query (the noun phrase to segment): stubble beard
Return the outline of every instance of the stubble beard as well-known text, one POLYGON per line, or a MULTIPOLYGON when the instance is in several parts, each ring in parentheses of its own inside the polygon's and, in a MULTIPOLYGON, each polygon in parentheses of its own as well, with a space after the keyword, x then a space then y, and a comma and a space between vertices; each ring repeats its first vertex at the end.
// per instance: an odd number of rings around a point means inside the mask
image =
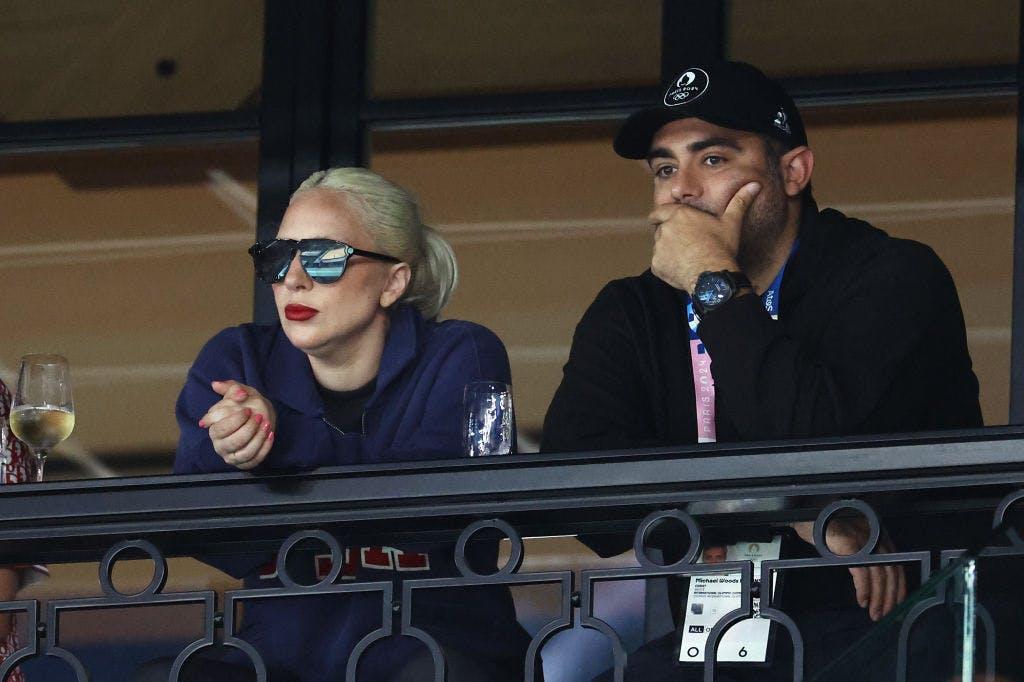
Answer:
POLYGON ((769 169, 767 184, 757 196, 745 217, 741 228, 737 262, 743 272, 749 275, 756 274, 770 261, 778 241, 786 226, 787 210, 787 199, 783 187, 780 168, 769 169))

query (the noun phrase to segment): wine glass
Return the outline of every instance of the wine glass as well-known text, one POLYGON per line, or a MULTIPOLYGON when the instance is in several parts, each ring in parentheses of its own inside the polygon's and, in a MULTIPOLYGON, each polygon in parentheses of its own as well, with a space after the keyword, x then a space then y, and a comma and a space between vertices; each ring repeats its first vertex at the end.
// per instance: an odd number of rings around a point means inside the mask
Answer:
POLYGON ((463 444, 466 453, 469 457, 510 454, 514 447, 515 425, 511 387, 502 382, 474 382, 466 385, 464 392, 463 444))
POLYGON ((13 433, 31 449, 36 460, 35 480, 41 483, 48 451, 70 435, 74 427, 75 419, 70 375, 68 361, 60 355, 46 354, 29 354, 21 359, 18 383, 10 415, 10 426, 13 433))
POLYGON ((0 413, 0 484, 7 483, 7 478, 8 468, 12 460, 12 454, 10 445, 8 419, 0 413))

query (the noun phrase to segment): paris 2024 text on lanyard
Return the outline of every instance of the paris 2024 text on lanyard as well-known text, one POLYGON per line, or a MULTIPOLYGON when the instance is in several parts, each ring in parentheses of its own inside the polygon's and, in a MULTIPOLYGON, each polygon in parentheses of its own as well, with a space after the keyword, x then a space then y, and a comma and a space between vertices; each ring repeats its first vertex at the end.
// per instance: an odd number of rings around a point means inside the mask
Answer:
MULTIPOLYGON (((690 581, 679 653, 680 662, 704 662, 707 636, 720 617, 740 607, 742 586, 739 573, 693 575, 690 581)), ((697 334, 700 321, 694 310, 692 301, 688 301, 686 309, 695 395, 697 438, 699 443, 716 442, 715 389, 710 356, 697 334)), ((766 661, 771 622, 758 617, 761 602, 756 597, 753 601, 754 618, 738 622, 725 633, 718 646, 717 661, 762 663, 766 661)), ((761 580, 761 561, 780 557, 781 536, 774 536, 770 542, 738 542, 727 547, 717 548, 718 561, 753 561, 753 579, 761 580)), ((779 318, 780 292, 785 264, 761 298, 766 310, 775 321, 779 318)), ((713 555, 705 547, 702 563, 713 555)))
MULTIPOLYGON (((711 371, 711 357, 697 334, 700 320, 694 309, 692 301, 688 299, 686 309, 689 331, 689 341, 696 405, 697 443, 716 443, 715 402, 715 390, 714 381, 711 371)), ((778 320, 779 316, 780 294, 781 284, 785 270, 785 264, 777 274, 769 288, 761 296, 762 302, 773 320, 778 320)))

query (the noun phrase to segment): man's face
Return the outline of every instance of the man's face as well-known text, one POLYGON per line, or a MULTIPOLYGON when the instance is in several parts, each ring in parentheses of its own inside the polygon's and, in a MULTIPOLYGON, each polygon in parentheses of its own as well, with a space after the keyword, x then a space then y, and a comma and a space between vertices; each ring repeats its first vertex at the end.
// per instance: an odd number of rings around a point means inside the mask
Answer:
POLYGON ((703 550, 702 555, 703 562, 708 564, 719 563, 724 563, 727 558, 727 548, 723 546, 709 546, 703 550))
POLYGON ((745 216, 741 231, 737 262, 744 271, 753 270, 771 254, 776 242, 786 225, 787 213, 787 198, 778 164, 769 159, 765 140, 757 134, 725 128, 694 118, 687 118, 668 123, 657 132, 652 141, 648 162, 654 178, 654 202, 656 206, 678 203, 685 204, 716 216, 721 216, 729 202, 740 188, 751 181, 758 181, 763 187, 745 216))

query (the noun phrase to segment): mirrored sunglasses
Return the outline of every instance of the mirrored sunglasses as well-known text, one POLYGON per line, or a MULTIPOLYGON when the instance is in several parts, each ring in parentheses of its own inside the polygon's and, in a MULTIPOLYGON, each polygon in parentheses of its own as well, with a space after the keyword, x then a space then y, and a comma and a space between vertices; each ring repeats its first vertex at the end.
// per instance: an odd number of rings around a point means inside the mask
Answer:
POLYGON ((284 239, 262 240, 252 245, 248 251, 253 260, 256 276, 266 284, 280 283, 285 277, 297 252, 301 266, 308 276, 315 282, 322 284, 328 284, 338 281, 345 272, 349 257, 360 256, 393 263, 401 262, 399 258, 355 248, 343 242, 328 239, 319 238, 298 240, 284 239))

